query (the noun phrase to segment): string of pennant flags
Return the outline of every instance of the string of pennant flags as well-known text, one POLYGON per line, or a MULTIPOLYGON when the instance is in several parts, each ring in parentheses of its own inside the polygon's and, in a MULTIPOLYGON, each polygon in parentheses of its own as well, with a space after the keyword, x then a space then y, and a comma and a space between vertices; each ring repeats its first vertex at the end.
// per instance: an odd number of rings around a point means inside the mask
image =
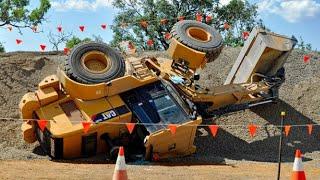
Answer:
MULTIPOLYGON (((187 19, 188 18, 194 18, 194 15, 189 16, 180 16, 176 18, 166 18, 160 19, 146 20, 127 22, 122 22, 120 25, 121 29, 126 27, 130 24, 139 24, 142 28, 147 29, 151 22, 158 22, 162 25, 166 25, 170 21, 182 21, 187 19)), ((195 20, 201 22, 205 21, 206 23, 210 23, 213 19, 212 15, 206 15, 199 12, 195 14, 195 20)), ((308 64, 313 57, 312 55, 307 54, 303 56, 303 62, 308 64)), ((247 40, 250 35, 250 32, 244 30, 241 34, 243 40, 247 40)), ((163 36, 165 40, 169 41, 172 37, 171 33, 169 32, 163 32, 163 36)), ((104 23, 99 25, 102 30, 106 30, 109 27, 115 26, 111 24, 108 24, 110 25, 104 23)), ((155 43, 153 39, 148 39, 147 41, 146 39, 146 44, 149 48, 150 47, 154 46, 155 43)), ((126 47, 130 50, 134 50, 135 48, 134 44, 132 42, 128 42, 126 47)), ((228 22, 224 22, 223 27, 226 31, 230 30, 231 26, 228 22)), ((58 33, 62 33, 64 29, 62 25, 57 25, 56 29, 58 33)), ((86 30, 86 26, 82 25, 78 25, 80 26, 78 27, 80 32, 85 32, 86 30)), ((44 43, 39 45, 41 51, 45 51, 47 47, 44 43)), ((16 45, 20 45, 24 44, 22 39, 16 39, 16 45)), ((38 33, 38 27, 36 26, 32 26, 31 29, 34 33, 38 33)), ((67 55, 70 53, 70 49, 66 47, 63 50, 64 54, 67 55)), ((7 28, 9 32, 12 32, 14 27, 10 25, 7 28)))
MULTIPOLYGON (((150 123, 137 123, 115 122, 101 122, 97 123, 88 121, 81 121, 81 123, 83 127, 83 131, 85 134, 89 131, 92 124, 96 124, 105 123, 109 125, 125 125, 127 128, 130 135, 133 131, 136 125, 143 125, 147 126, 149 125, 167 127, 173 135, 176 134, 177 127, 181 125, 180 124, 176 124, 150 123)), ((297 125, 273 125, 273 127, 283 128, 285 133, 285 136, 289 136, 292 127, 306 127, 309 135, 312 135, 313 127, 316 126, 320 126, 320 124, 299 124, 297 125)), ((183 124, 183 126, 188 126, 195 127, 193 126, 202 127, 208 127, 213 137, 217 137, 218 129, 224 127, 245 127, 245 125, 215 125, 217 124, 209 125, 205 125, 203 124, 199 125, 187 124, 183 124)), ((41 131, 44 131, 47 126, 49 122, 55 122, 54 120, 36 119, 29 119, 7 118, 0 118, 0 120, 10 120, 31 121, 36 121, 41 131)), ((250 136, 253 138, 259 128, 267 127, 267 125, 257 125, 253 123, 250 123, 250 124, 246 126, 248 130, 250 136)), ((69 121, 72 122, 80 122, 78 121, 69 121)))

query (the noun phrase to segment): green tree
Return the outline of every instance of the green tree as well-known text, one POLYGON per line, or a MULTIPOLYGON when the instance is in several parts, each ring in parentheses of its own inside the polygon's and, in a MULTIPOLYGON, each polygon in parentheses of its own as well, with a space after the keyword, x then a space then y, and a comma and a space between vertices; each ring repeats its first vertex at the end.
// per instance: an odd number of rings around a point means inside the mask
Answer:
POLYGON ((305 43, 305 42, 300 35, 299 40, 300 38, 298 45, 297 43, 297 48, 302 50, 303 51, 312 51, 313 49, 312 50, 312 45, 309 43, 305 43))
POLYGON ((21 28, 32 28, 32 27, 42 23, 45 15, 50 8, 50 1, 48 0, 40 0, 40 4, 39 7, 32 9, 29 8, 29 0, 1 0, 0 3, 0 27, 2 26, 9 25, 18 29, 21 34, 21 28))
POLYGON ((113 4, 119 11, 114 20, 112 29, 114 33, 113 39, 111 43, 112 46, 120 48, 120 41, 132 41, 138 49, 152 49, 159 50, 168 48, 168 41, 164 38, 164 34, 170 31, 174 24, 178 21, 178 17, 184 16, 187 19, 195 19, 195 14, 197 13, 202 14, 202 21, 205 22, 205 18, 207 14, 211 14, 213 20, 207 23, 213 26, 221 32, 226 39, 226 44, 230 45, 232 44, 239 45, 243 43, 242 37, 241 36, 243 31, 250 31, 256 25, 263 25, 262 21, 257 19, 257 6, 249 4, 247 1, 243 2, 242 0, 233 0, 226 6, 219 5, 219 0, 187 0, 189 1, 181 0, 128 0, 115 0, 113 4), (146 41, 151 38, 154 42, 154 46, 148 47, 146 41), (224 28, 224 22, 230 24, 231 28, 227 32, 224 28), (145 21, 149 24, 146 29, 139 23, 145 21), (159 23, 163 19, 168 19, 169 21, 165 24, 159 23))
POLYGON ((309 43, 307 43, 306 46, 306 50, 308 51, 312 51, 312 45, 309 43))
POLYGON ((74 36, 66 42, 66 47, 71 49, 72 48, 76 45, 81 43, 84 42, 93 41, 89 38, 86 38, 81 40, 81 39, 75 36, 74 36))
POLYGON ((164 37, 164 33, 169 32, 179 16, 184 16, 188 19, 193 18, 196 12, 200 11, 201 8, 205 11, 208 11, 213 8, 212 0, 187 0, 189 1, 181 0, 175 0, 171 1, 165 0, 115 0, 113 4, 119 11, 118 15, 115 17, 112 29, 114 33, 113 41, 112 39, 111 44, 112 46, 120 48, 120 41, 129 41, 133 42, 138 49, 149 49, 146 42, 151 38, 154 42, 153 49, 164 49, 168 48, 168 43, 164 37), (140 24, 141 21, 148 21, 148 25, 147 28, 143 28, 140 24), (169 20, 166 24, 162 25, 159 23, 161 19, 167 19, 169 20))
POLYGON ((305 51, 306 48, 305 43, 301 36, 298 38, 300 39, 298 45, 297 43, 297 48, 303 50, 301 51, 305 51))
POLYGON ((213 10, 214 18, 213 24, 215 28, 219 30, 225 38, 225 44, 231 46, 236 46, 243 45, 244 41, 243 36, 242 38, 242 33, 246 31, 250 32, 255 26, 259 26, 264 29, 269 29, 264 25, 262 20, 257 18, 258 16, 257 8, 258 8, 255 4, 251 4, 247 1, 239 0, 231 0, 229 4, 222 6, 216 5, 213 10), (229 31, 223 27, 226 22, 230 27, 229 31))
POLYGON ((0 41, 0 53, 4 53, 5 51, 5 49, 2 43, 0 41))

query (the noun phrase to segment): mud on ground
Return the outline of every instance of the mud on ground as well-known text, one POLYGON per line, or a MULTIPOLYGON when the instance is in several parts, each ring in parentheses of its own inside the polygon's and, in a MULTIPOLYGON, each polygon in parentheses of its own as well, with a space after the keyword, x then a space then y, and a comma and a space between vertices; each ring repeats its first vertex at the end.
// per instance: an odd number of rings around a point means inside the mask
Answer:
MULTIPOLYGON (((181 162, 187 164, 190 162, 197 163, 222 163, 228 160, 243 160, 273 162, 277 161, 277 152, 279 136, 279 129, 273 126, 280 124, 279 113, 286 110, 287 114, 285 124, 320 124, 320 59, 319 55, 313 54, 313 58, 308 64, 303 62, 303 52, 295 50, 290 56, 285 66, 286 70, 286 81, 282 86, 280 90, 281 101, 277 104, 271 104, 260 106, 255 108, 214 119, 204 121, 205 124, 215 123, 219 125, 227 125, 220 128, 217 137, 213 139, 208 133, 208 136, 201 136, 210 130, 199 128, 195 143, 197 147, 196 154, 183 158, 165 160, 171 162, 181 162), (250 123, 266 126, 266 128, 258 129, 256 136, 252 138, 248 135, 247 125, 250 123), (231 126, 236 124, 244 126, 242 128, 231 126)), ((63 54, 49 53, 17 52, 15 53, 0 54, 0 118, 19 118, 18 108, 18 104, 22 96, 27 92, 35 90, 39 82, 46 76, 55 73, 58 67, 66 58, 63 54)), ((23 142, 21 135, 20 128, 21 122, 17 121, 0 120, 0 159, 13 159, 17 160, 46 158, 42 153, 37 143, 30 145, 23 142)), ((284 139, 284 161, 293 162, 293 154, 295 149, 299 148, 306 153, 306 160, 315 160, 320 159, 320 133, 319 126, 314 127, 313 135, 309 136, 305 127, 292 127, 289 137, 284 139)), ((217 85, 223 84, 225 79, 240 51, 240 48, 225 48, 219 58, 214 62, 208 64, 206 68, 201 71, 201 79, 199 83, 209 88, 213 88, 217 85)), ((164 56, 163 52, 150 52, 139 55, 142 56, 164 56)))

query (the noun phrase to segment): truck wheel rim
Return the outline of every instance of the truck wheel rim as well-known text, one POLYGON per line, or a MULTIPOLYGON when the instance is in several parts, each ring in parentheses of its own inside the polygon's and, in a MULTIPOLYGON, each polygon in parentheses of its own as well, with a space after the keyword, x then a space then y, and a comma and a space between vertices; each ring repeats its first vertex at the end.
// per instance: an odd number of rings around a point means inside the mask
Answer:
POLYGON ((97 74, 101 74, 107 72, 110 68, 111 66, 111 62, 109 58, 106 54, 99 51, 91 51, 84 54, 81 59, 81 63, 85 70, 89 72, 97 74))
POLYGON ((191 27, 186 30, 188 37, 189 37, 195 40, 202 42, 208 42, 210 41, 212 37, 211 36, 208 32, 201 28, 197 27, 191 27))

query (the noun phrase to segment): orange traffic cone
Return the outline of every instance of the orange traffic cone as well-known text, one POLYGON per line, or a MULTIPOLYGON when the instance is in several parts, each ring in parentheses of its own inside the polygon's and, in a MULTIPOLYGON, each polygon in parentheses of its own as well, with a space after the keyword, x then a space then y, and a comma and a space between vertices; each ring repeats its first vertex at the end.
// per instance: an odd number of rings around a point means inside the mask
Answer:
POLYGON ((306 178, 304 170, 303 171, 302 156, 301 152, 298 148, 296 151, 294 163, 293 168, 292 177, 291 175, 291 180, 306 180, 306 178))
POLYGON ((119 151, 117 159, 115 168, 113 176, 113 180, 126 180, 128 179, 126 170, 126 166, 124 154, 124 148, 121 146, 119 149, 119 151))

